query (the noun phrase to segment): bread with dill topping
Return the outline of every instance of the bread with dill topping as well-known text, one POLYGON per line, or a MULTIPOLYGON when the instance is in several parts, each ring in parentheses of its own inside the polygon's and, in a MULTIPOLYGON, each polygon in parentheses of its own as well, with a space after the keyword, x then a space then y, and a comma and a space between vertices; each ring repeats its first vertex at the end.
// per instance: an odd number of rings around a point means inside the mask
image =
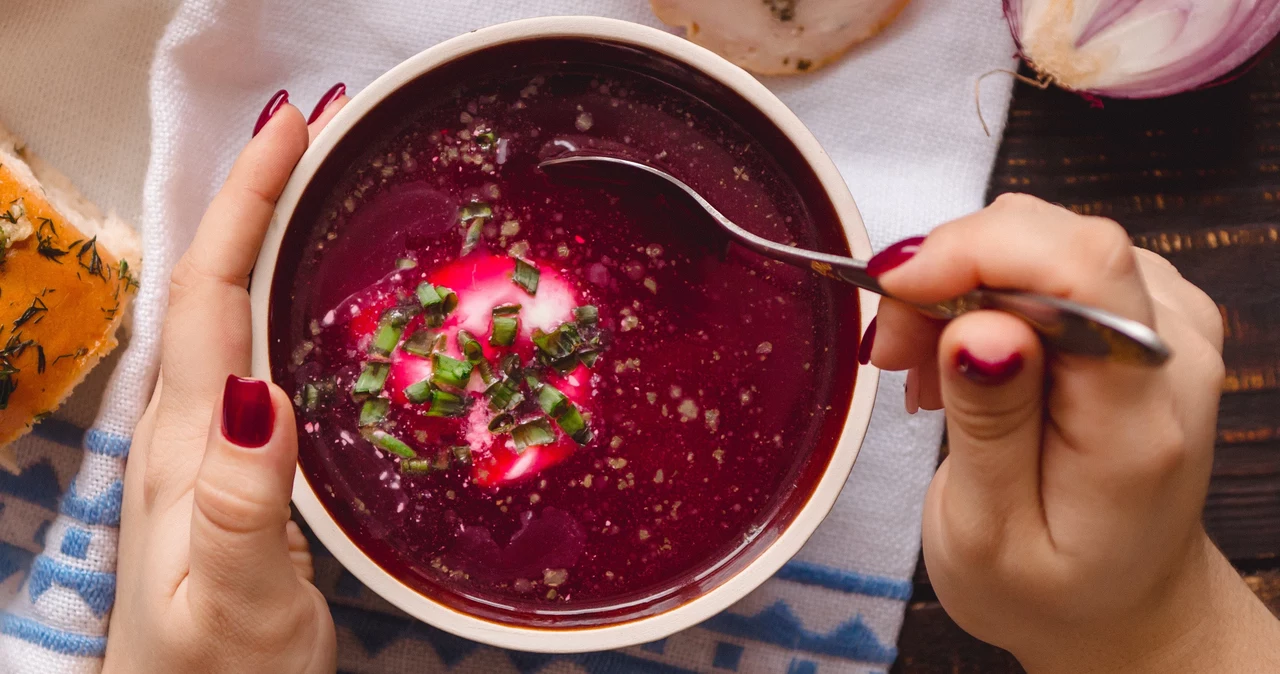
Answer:
POLYGON ((0 467, 15 468, 11 443, 56 409, 91 370, 117 344, 116 333, 124 321, 130 299, 136 294, 140 259, 139 240, 131 228, 113 215, 106 215, 77 192, 68 179, 28 152, 18 138, 0 125, 0 467))

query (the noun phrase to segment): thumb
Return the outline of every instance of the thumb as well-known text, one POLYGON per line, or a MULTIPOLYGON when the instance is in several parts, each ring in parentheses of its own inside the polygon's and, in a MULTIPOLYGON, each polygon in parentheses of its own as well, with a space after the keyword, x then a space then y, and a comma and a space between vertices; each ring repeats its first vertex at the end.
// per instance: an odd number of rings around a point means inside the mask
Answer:
POLYGON ((221 402, 210 429, 207 448, 195 482, 190 545, 190 581, 193 600, 222 605, 230 598, 237 606, 269 604, 275 596, 296 592, 297 577, 291 559, 286 526, 290 517, 289 507, 297 453, 297 437, 291 402, 282 390, 265 382, 228 376, 221 402))
POLYGON ((941 392, 946 415, 949 453, 945 474, 944 511, 949 521, 960 526, 962 531, 988 532, 1002 528, 1020 515, 1040 516, 1039 469, 1043 425, 1044 357, 1039 339, 1026 323, 1005 313, 984 311, 967 314, 951 322, 940 336, 938 352, 941 392))

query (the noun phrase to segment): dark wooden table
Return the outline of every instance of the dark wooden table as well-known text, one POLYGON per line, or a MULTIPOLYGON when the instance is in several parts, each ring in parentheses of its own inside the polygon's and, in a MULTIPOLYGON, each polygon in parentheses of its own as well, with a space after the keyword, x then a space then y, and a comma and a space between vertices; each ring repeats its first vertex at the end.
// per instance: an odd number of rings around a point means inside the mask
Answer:
MULTIPOLYGON (((1280 49, 1274 50, 1255 68, 1231 84, 1157 101, 1111 102, 1098 110, 1073 94, 1018 85, 988 196, 1014 191, 1033 194, 1081 213, 1105 216, 1124 224, 1137 245, 1162 253, 1218 303, 1226 326, 1225 360, 1228 375, 1221 407, 1212 486, 1203 518, 1209 533, 1274 612, 1280 613, 1280 49)), ((1023 671, 1009 654, 965 635, 938 605, 922 562, 899 642, 900 656, 893 673, 995 674, 1023 671)))

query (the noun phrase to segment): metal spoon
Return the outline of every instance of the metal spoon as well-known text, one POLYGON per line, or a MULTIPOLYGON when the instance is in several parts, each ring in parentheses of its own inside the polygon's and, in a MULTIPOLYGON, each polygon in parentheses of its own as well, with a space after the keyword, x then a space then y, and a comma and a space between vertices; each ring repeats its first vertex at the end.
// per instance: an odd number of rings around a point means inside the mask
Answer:
MULTIPOLYGON (((982 309, 1003 311, 1023 319, 1037 331, 1046 345, 1058 352, 1107 359, 1115 362, 1146 366, 1160 365, 1170 357, 1169 349, 1151 328, 1139 322, 1102 310, 1054 297, 1024 292, 979 288, 956 298, 935 304, 916 304, 921 312, 934 318, 951 319, 967 312, 982 309)), ((637 161, 579 150, 539 163, 543 169, 588 164, 607 164, 641 171, 664 180, 684 192, 712 217, 718 225, 736 241, 761 255, 799 267, 808 268, 826 277, 843 281, 887 297, 893 297, 866 271, 866 261, 800 249, 764 239, 736 225, 687 184, 663 170, 637 161)))

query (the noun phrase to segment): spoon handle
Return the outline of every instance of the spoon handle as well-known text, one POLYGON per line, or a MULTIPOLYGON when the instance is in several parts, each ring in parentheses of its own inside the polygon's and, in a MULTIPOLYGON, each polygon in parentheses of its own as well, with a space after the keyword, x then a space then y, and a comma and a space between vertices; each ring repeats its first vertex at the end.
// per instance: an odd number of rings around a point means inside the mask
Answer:
MULTIPOLYGON (((997 310, 1009 313, 1026 321, 1052 350, 1062 353, 1107 359, 1113 362, 1144 366, 1158 366, 1170 357, 1170 351, 1153 329, 1139 322, 1060 298, 1030 293, 979 288, 959 297, 932 305, 917 305, 922 312, 935 318, 950 319, 974 310, 997 310)), ((891 297, 858 261, 845 259, 840 265, 829 262, 811 261, 809 266, 818 273, 891 297)))

